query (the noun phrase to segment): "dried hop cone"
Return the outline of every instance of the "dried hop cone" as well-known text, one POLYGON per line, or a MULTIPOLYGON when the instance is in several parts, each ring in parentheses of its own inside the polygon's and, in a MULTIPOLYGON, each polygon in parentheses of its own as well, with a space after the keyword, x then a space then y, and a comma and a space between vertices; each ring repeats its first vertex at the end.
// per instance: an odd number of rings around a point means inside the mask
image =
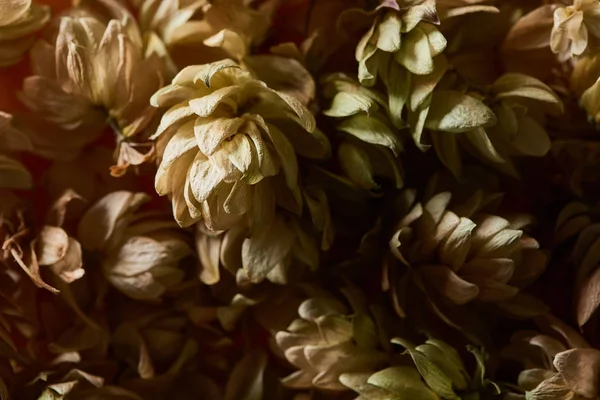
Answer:
POLYGON ((515 176, 519 175, 511 158, 517 156, 543 157, 550 149, 551 142, 544 127, 547 115, 559 115, 562 111, 562 104, 556 93, 549 87, 535 78, 519 73, 506 73, 499 78, 485 91, 475 91, 465 94, 457 90, 437 90, 433 92, 425 124, 435 151, 442 163, 457 177, 461 174, 461 153, 463 149, 503 172, 515 176))
POLYGON ((540 250, 537 241, 522 230, 531 222, 531 217, 521 215, 506 218, 484 212, 484 208, 500 196, 477 191, 461 204, 450 204, 453 196, 450 192, 437 193, 423 203, 415 201, 415 191, 406 190, 402 195, 402 201, 408 211, 396 226, 396 232, 389 242, 392 255, 409 269, 402 279, 413 279, 428 295, 435 304, 439 298, 444 304, 463 305, 475 300, 486 302, 501 302, 512 298, 519 293, 519 288, 529 283, 542 273, 546 264, 546 254, 540 250))
POLYGON ((155 186, 160 195, 171 194, 175 218, 181 226, 188 226, 202 219, 211 230, 227 229, 251 216, 253 223, 271 219, 276 203, 298 213, 301 209, 301 193, 299 184, 297 155, 320 159, 328 153, 328 141, 315 127, 314 117, 296 98, 269 88, 229 59, 209 64, 186 67, 173 79, 172 84, 158 91, 150 100, 154 106, 172 106, 165 112, 154 138, 159 137, 159 154, 162 158, 156 175, 155 186))
POLYGON ((597 45, 600 38, 600 3, 595 0, 574 0, 573 4, 556 8, 554 12, 554 24, 551 34, 550 43, 552 51, 560 55, 564 58, 581 55, 587 49, 589 44, 597 45))
POLYGON ((70 143, 60 145, 69 149, 89 143, 109 124, 122 139, 128 138, 142 131, 150 122, 157 110, 148 104, 149 97, 163 85, 161 50, 150 45, 144 46, 141 34, 133 18, 119 2, 107 1, 112 19, 108 20, 84 9, 73 8, 72 15, 61 17, 57 35, 52 43, 42 40, 35 45, 31 52, 33 74, 24 80, 21 100, 40 117, 67 131, 77 130, 70 143))
POLYGON ((385 364, 388 356, 379 349, 379 339, 377 326, 363 307, 350 311, 342 302, 330 297, 314 297, 302 302, 298 309, 299 318, 293 321, 285 331, 276 332, 276 341, 288 361, 299 369, 295 372, 283 379, 283 384, 288 387, 299 389, 315 388, 324 390, 343 391, 348 389, 338 380, 342 373, 373 371, 385 364))
POLYGON ((394 70, 401 66, 412 73, 418 75, 427 75, 433 73, 435 69, 434 57, 442 53, 446 46, 446 40, 433 24, 440 24, 435 7, 435 1, 429 0, 423 1, 407 7, 401 6, 397 0, 384 0, 377 10, 373 24, 370 29, 362 38, 356 47, 356 59, 359 63, 359 81, 366 86, 373 86, 380 75, 386 84, 391 85, 400 84, 394 81, 394 70), (392 59, 394 64, 389 65, 392 59))
POLYGON ((5 67, 17 63, 34 43, 35 38, 33 34, 42 29, 50 18, 50 7, 46 5, 40 5, 30 0, 3 0, 0 4, 0 67, 5 67))
POLYGON ((457 350, 448 344, 438 339, 429 339, 423 344, 416 346, 406 340, 399 338, 394 338, 392 342, 401 345, 405 348, 413 362, 403 359, 393 366, 374 373, 345 373, 340 378, 342 383, 360 394, 359 399, 379 400, 396 399, 432 400, 437 399, 477 399, 499 394, 501 390, 496 384, 485 377, 486 354, 471 346, 467 347, 476 359, 475 371, 470 375, 457 350))
POLYGON ((513 337, 512 342, 503 352, 504 357, 523 363, 525 369, 518 375, 518 389, 510 399, 529 399, 536 400, 540 399, 567 400, 590 400, 597 399, 600 394, 600 351, 592 348, 579 333, 552 315, 548 315, 537 321, 545 333, 530 331, 517 332, 513 337))
POLYGON ((131 298, 141 300, 150 300, 159 298, 164 292, 180 283, 186 275, 179 262, 192 254, 192 250, 185 237, 185 233, 178 229, 177 224, 166 215, 151 211, 139 213, 138 209, 150 199, 146 194, 119 191, 108 194, 91 207, 80 221, 78 236, 83 248, 89 251, 98 251, 103 253, 102 271, 111 284, 131 298))

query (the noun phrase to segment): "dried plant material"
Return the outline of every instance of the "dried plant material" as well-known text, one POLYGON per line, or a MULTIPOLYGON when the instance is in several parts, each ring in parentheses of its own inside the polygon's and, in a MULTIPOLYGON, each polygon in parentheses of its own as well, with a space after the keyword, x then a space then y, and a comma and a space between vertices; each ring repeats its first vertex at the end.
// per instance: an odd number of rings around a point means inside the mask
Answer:
POLYGON ((184 315, 168 309, 154 309, 135 307, 126 308, 123 315, 123 319, 114 331, 112 341, 116 352, 128 361, 128 366, 137 376, 148 380, 170 375, 175 376, 191 361, 197 356, 198 344, 187 332, 189 321, 184 315))
POLYGON ((298 308, 298 318, 289 325, 286 331, 277 332, 276 336, 277 344, 284 354, 286 359, 299 370, 286 377, 282 381, 285 386, 298 389, 307 389, 314 388, 335 391, 343 391, 347 389, 339 380, 340 375, 347 373, 369 372, 386 363, 387 355, 379 349, 377 327, 366 311, 360 309, 351 311, 342 303, 334 298, 316 297, 305 300, 298 308))
POLYGON ((360 374, 356 373, 342 374, 341 379, 342 383, 367 398, 375 400, 409 396, 415 399, 457 399, 484 396, 491 396, 500 394, 500 387, 485 377, 486 355, 472 346, 468 346, 468 350, 472 353, 478 363, 473 375, 469 374, 457 351, 445 342, 437 339, 429 339, 423 344, 416 346, 406 340, 399 338, 395 338, 391 341, 406 348, 406 353, 412 358, 414 365, 403 365, 393 366, 374 373, 360 374))
POLYGON ((554 10, 554 23, 551 34, 550 40, 550 44, 552 51, 561 55, 572 56, 580 56, 586 49, 589 42, 594 42, 600 38, 600 31, 597 27, 600 22, 600 4, 593 0, 575 0, 571 6, 559 7, 554 10))
POLYGON ((264 390, 263 385, 263 378, 264 370, 267 364, 266 354, 258 350, 255 350, 247 355, 237 364, 232 373, 229 380, 224 398, 226 400, 257 400, 262 399, 264 390))
MULTIPOLYGON (((424 1, 400 11, 397 3, 393 0, 390 5, 385 3, 379 8, 372 26, 368 33, 363 36, 356 49, 356 59, 359 63, 359 81, 366 86, 374 85, 381 71, 385 71, 386 65, 392 57, 394 62, 405 68, 413 74, 422 75, 431 74, 434 70, 433 58, 442 52, 446 46, 446 40, 433 25, 439 23, 438 17, 435 10, 435 1, 424 1)), ((382 78, 385 82, 391 80, 389 75, 383 73, 382 78)), ((396 68, 394 63, 389 70, 396 68)))
POLYGON ((547 326, 555 333, 548 335, 542 334, 534 331, 518 332, 512 343, 504 352, 505 356, 522 362, 528 367, 519 374, 519 386, 526 393, 522 398, 541 399, 545 398, 568 399, 595 399, 598 395, 598 372, 600 368, 600 351, 591 348, 578 334, 555 317, 550 316, 541 324, 547 326))
POLYGON ((600 75, 600 56, 596 54, 590 54, 579 58, 575 64, 570 79, 570 84, 573 91, 580 98, 584 92, 594 85, 600 75))
POLYGON ((139 207, 148 200, 146 194, 121 191, 112 193, 102 198, 88 210, 79 223, 79 238, 84 249, 100 251, 105 255, 102 265, 103 274, 116 288, 134 299, 145 300, 157 299, 167 290, 178 285, 184 278, 185 272, 180 266, 180 262, 191 254, 191 249, 184 234, 176 229, 177 225, 160 214, 138 212, 139 207))
POLYGON ((388 119, 388 103, 384 96, 371 89, 363 87, 357 82, 342 74, 336 74, 324 78, 324 95, 331 98, 331 104, 329 109, 323 111, 324 115, 338 119, 337 129, 348 135, 338 147, 338 160, 343 171, 350 181, 359 188, 365 190, 376 191, 381 187, 377 182, 377 177, 384 177, 393 182, 397 188, 401 188, 403 184, 403 172, 397 158, 403 149, 402 142, 399 134, 388 119))
POLYGON ((434 149, 442 162, 456 177, 460 176, 462 163, 459 149, 463 147, 469 152, 503 172, 515 176, 519 175, 511 159, 512 156, 544 156, 550 149, 550 139, 544 127, 546 115, 559 115, 562 111, 562 104, 555 92, 540 81, 526 75, 514 73, 506 73, 492 84, 488 93, 467 95, 452 91, 434 91, 425 126, 431 130, 430 134, 434 149), (478 97, 493 106, 490 110, 478 97))
POLYGON ((30 0, 5 0, 0 5, 0 68, 8 66, 19 62, 33 44, 35 40, 34 34, 42 29, 50 19, 50 7, 47 5, 41 5, 30 0))
MULTIPOLYGON (((217 235, 199 224, 199 229, 196 236, 197 247, 202 267, 200 278, 205 284, 214 284, 220 281, 221 268, 233 275, 241 286, 251 283, 259 283, 266 279, 277 284, 287 284, 307 270, 316 270, 319 265, 319 245, 310 233, 310 226, 301 223, 293 214, 278 211, 271 220, 251 231, 243 225, 234 226, 225 232, 217 235)), ((329 218, 328 210, 321 216, 315 215, 321 205, 315 200, 313 218, 329 218)), ((330 239, 323 237, 325 249, 330 239)), ((307 199, 307 203, 311 205, 312 199, 307 199)), ((323 226, 321 230, 330 228, 323 226)), ((315 225, 321 221, 315 220, 315 225)))
MULTIPOLYGON (((67 149, 75 152, 96 139, 106 126, 110 126, 115 132, 118 142, 131 140, 149 125, 157 110, 148 104, 148 99, 163 83, 163 67, 160 55, 162 50, 153 48, 151 44, 146 47, 141 43, 140 34, 132 18, 120 3, 108 2, 122 18, 106 21, 85 10, 76 10, 73 15, 61 17, 58 31, 53 42, 41 41, 32 49, 33 75, 25 78, 20 98, 30 110, 45 121, 50 122, 66 133, 66 141, 76 140, 80 147, 71 150, 69 143, 47 143, 54 151, 53 157, 64 157, 61 153, 67 149)), ((29 129, 35 137, 41 135, 33 124, 29 129)))
POLYGON ((446 19, 479 12, 496 13, 500 12, 496 5, 497 1, 481 0, 438 0, 436 3, 436 7, 440 20, 443 21, 446 19))
POLYGON ((152 31, 164 42, 167 48, 171 49, 179 45, 194 44, 203 44, 208 47, 221 47, 225 52, 225 57, 240 59, 249 52, 250 46, 260 43, 264 38, 269 27, 268 14, 252 8, 240 1, 223 1, 189 0, 166 3, 154 0, 133 0, 134 5, 139 11, 139 20, 142 31, 152 31))
POLYGON ((550 4, 546 4, 528 13, 517 20, 506 36, 503 46, 504 50, 511 52, 527 51, 550 47, 550 39, 553 28, 553 16, 556 6, 550 4))
POLYGON ((580 103, 589 115, 589 117, 597 127, 600 122, 600 85, 597 80, 595 83, 586 90, 585 90, 580 99, 580 103))
POLYGON ((600 139, 599 0, 100 0, 52 1, 51 9, 25 0, 0 0, 0 68, 29 57, 0 73, 0 395, 1 399, 262 400, 489 400, 598 400, 600 371, 600 235, 600 139))
POLYGON ((409 269, 407 273, 417 286, 430 293, 431 301, 461 306, 476 300, 483 302, 502 302, 515 296, 523 285, 532 281, 544 271, 547 257, 539 248, 537 241, 524 233, 522 229, 529 223, 529 218, 525 216, 509 219, 485 213, 485 207, 499 196, 480 191, 473 193, 464 204, 451 204, 452 194, 448 192, 437 193, 423 203, 414 203, 414 193, 407 189, 402 195, 407 205, 413 204, 395 227, 396 231, 390 240, 390 250, 400 264, 409 269))
POLYGON ((258 213, 255 222, 272 220, 276 201, 272 187, 277 184, 283 192, 290 191, 296 203, 293 207, 299 211, 301 207, 300 188, 298 184, 298 164, 296 154, 313 158, 323 158, 328 152, 328 140, 315 129, 315 122, 311 113, 294 97, 273 90, 240 69, 234 62, 226 60, 217 63, 187 67, 174 78, 172 84, 158 91, 151 99, 154 106, 172 106, 165 114, 154 137, 159 137, 161 162, 156 177, 156 190, 160 195, 172 194, 174 216, 180 225, 187 226, 202 219, 211 230, 226 229, 245 220, 251 213, 258 213), (276 179, 280 174, 285 178, 285 185, 276 179))
POLYGON ((598 209, 579 202, 573 202, 565 206, 557 218, 555 239, 557 243, 563 243, 570 239, 576 239, 572 252, 572 259, 575 266, 575 316, 578 324, 581 328, 590 320, 600 305, 599 295, 600 291, 599 281, 600 273, 600 257, 598 253, 600 226, 598 222, 598 209))

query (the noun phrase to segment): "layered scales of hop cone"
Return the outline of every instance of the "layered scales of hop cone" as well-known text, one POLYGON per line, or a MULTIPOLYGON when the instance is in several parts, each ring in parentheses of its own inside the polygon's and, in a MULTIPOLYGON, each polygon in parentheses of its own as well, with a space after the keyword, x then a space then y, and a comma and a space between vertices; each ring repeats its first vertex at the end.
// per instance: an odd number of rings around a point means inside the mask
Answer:
POLYGON ((228 229, 243 220, 251 224, 260 224, 273 218, 276 204, 295 212, 301 211, 302 203, 297 155, 316 158, 324 156, 328 150, 328 140, 316 130, 314 117, 296 98, 270 89, 262 82, 255 79, 232 61, 226 60, 209 64, 184 68, 173 80, 172 84, 158 91, 151 99, 154 106, 169 106, 155 135, 159 140, 160 163, 155 182, 157 192, 162 195, 171 194, 175 218, 184 227, 202 219, 211 230, 228 229))
POLYGON ((475 300, 486 302, 500 302, 514 297, 522 286, 529 283, 542 273, 546 264, 546 255, 539 248, 538 242, 522 231, 531 221, 531 217, 520 215, 506 218, 484 212, 485 208, 499 196, 478 191, 462 204, 450 204, 453 196, 450 192, 439 193, 424 202, 415 202, 415 191, 406 190, 402 195, 408 213, 397 223, 396 231, 390 241, 391 252, 401 265, 408 267, 411 275, 417 284, 433 296, 455 305, 463 305, 475 300))

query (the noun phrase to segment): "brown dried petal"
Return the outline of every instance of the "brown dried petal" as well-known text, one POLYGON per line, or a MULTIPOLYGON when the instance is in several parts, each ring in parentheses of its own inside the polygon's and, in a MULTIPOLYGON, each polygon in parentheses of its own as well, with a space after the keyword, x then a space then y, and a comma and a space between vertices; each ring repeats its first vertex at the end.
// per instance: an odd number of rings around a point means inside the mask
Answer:
POLYGON ((600 351, 593 349, 571 349, 556 355, 554 359, 554 365, 561 374, 567 384, 574 392, 583 397, 588 398, 594 398, 598 396, 598 388, 600 372, 600 351))

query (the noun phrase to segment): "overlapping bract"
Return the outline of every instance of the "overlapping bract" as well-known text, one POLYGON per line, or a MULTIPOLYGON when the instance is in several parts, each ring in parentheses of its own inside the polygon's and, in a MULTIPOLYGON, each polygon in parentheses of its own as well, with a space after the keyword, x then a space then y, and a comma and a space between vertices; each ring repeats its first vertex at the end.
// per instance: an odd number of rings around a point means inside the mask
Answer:
POLYGON ((297 214, 302 210, 302 204, 297 155, 318 158, 326 156, 328 148, 327 139, 316 131, 314 117, 298 100, 291 96, 272 90, 231 61, 226 60, 210 64, 187 67, 174 78, 172 84, 158 91, 151 100, 154 106, 170 106, 163 116, 155 136, 162 141, 161 161, 156 178, 156 189, 160 195, 171 194, 175 219, 184 227, 202 219, 213 230, 226 229, 244 221, 251 226, 267 223, 274 217, 275 206, 279 205, 297 214))
MULTIPOLYGON (((475 192, 462 204, 451 203, 453 193, 445 192, 436 194, 423 203, 415 201, 415 191, 407 190, 403 193, 401 202, 405 208, 405 214, 395 227, 396 231, 390 240, 390 250, 403 268, 408 268, 407 275, 422 289, 429 292, 434 303, 440 301, 459 306, 475 300, 486 302, 501 302, 512 298, 519 292, 519 288, 532 281, 544 271, 547 257, 540 251, 536 240, 524 234, 523 229, 531 222, 528 216, 518 216, 508 219, 485 212, 486 207, 500 197, 498 195, 475 192)), ((388 264, 385 268, 395 268, 388 264)))

